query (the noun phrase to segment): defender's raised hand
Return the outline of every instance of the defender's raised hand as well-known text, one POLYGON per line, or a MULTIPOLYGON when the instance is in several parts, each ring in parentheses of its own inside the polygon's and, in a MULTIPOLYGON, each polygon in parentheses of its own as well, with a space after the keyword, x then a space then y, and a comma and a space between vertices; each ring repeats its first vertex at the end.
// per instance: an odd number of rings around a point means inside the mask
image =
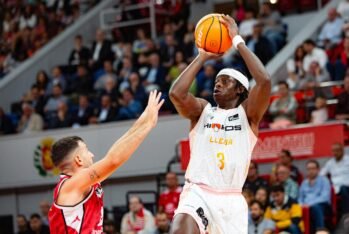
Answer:
POLYGON ((156 91, 151 91, 148 99, 148 103, 147 106, 142 114, 140 118, 143 118, 147 123, 151 125, 151 127, 155 127, 157 123, 158 117, 158 113, 160 109, 164 102, 164 99, 160 100, 161 99, 161 95, 162 93, 155 90, 156 91))

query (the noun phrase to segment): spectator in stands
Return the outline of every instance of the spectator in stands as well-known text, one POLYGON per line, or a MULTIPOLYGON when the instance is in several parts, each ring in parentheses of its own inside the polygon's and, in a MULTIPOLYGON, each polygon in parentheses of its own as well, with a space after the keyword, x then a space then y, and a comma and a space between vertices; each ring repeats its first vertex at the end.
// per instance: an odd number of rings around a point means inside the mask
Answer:
POLYGON ((258 170, 258 166, 256 162, 252 161, 251 160, 249 167, 249 172, 248 170, 247 178, 244 185, 244 188, 247 188, 251 190, 255 195, 256 193, 256 191, 261 187, 266 187, 268 186, 268 182, 263 179, 264 178, 259 177, 258 170))
POLYGON ((49 82, 49 78, 47 74, 44 70, 40 70, 37 74, 35 83, 34 83, 38 88, 41 95, 44 95, 46 91, 49 82))
POLYGON ((315 103, 316 110, 313 110, 311 114, 311 118, 310 122, 314 124, 321 124, 325 123, 328 119, 328 111, 326 103, 326 99, 320 96, 316 98, 315 103))
POLYGON ((113 66, 112 61, 108 60, 106 60, 105 62, 104 60, 103 71, 100 73, 104 73, 98 77, 94 84, 94 90, 98 90, 96 91, 103 89, 105 85, 107 79, 112 78, 115 82, 117 81, 117 77, 115 71, 113 70, 113 66))
POLYGON ((117 234, 114 221, 109 219, 107 219, 103 221, 103 232, 106 234, 117 234))
POLYGON ((30 227, 32 231, 33 234, 50 234, 50 231, 48 226, 43 224, 41 217, 39 214, 38 214, 35 213, 30 216, 30 227))
POLYGON ((12 122, 12 121, 9 116, 7 116, 3 109, 3 108, 0 107, 0 135, 4 135, 13 133, 15 132, 15 128, 12 122))
POLYGON ((337 11, 339 15, 343 18, 344 21, 348 22, 349 18, 349 0, 343 0, 345 1, 340 1, 337 7, 337 11))
POLYGON ((83 39, 81 35, 76 35, 74 41, 74 48, 71 52, 68 60, 68 64, 72 66, 83 65, 87 66, 90 58, 91 57, 90 50, 86 47, 83 44, 83 39))
POLYGON ((195 25, 192 23, 188 23, 187 26, 187 30, 184 36, 183 40, 183 44, 182 46, 186 60, 187 63, 191 62, 194 58, 194 54, 197 49, 195 45, 195 41, 194 36, 195 25))
POLYGON ((156 229, 154 234, 169 234, 170 232, 170 220, 168 220, 166 213, 162 212, 158 212, 156 215, 155 219, 156 229))
POLYGON ((145 100, 147 100, 147 95, 143 86, 141 83, 140 77, 138 73, 136 72, 132 72, 129 77, 129 83, 130 87, 129 87, 132 91, 134 95, 135 100, 136 100, 144 104, 145 100))
POLYGON ((349 213, 349 179, 348 181, 349 175, 349 156, 344 154, 344 147, 342 143, 334 143, 332 146, 332 152, 335 158, 329 159, 321 170, 320 174, 324 176, 329 175, 335 190, 336 194, 339 194, 341 198, 341 202, 340 207, 341 214, 349 213))
POLYGON ((140 233, 148 234, 149 233, 153 233, 155 229, 155 225, 154 218, 150 211, 144 208, 142 202, 140 198, 136 196, 132 196, 129 201, 129 209, 130 211, 123 216, 121 226, 121 234, 140 233))
POLYGON ((319 228, 325 228, 325 215, 330 213, 331 206, 330 208, 331 190, 331 186, 329 181, 326 177, 319 175, 320 169, 319 163, 315 160, 310 160, 306 163, 307 177, 302 183, 300 187, 299 196, 298 201, 300 205, 305 205, 310 206, 310 214, 312 230, 311 233, 315 232, 319 228))
POLYGON ((175 53, 178 49, 177 46, 177 42, 175 39, 173 34, 168 34, 166 35, 165 36, 165 41, 162 45, 161 43, 159 51, 160 52, 160 56, 162 60, 162 65, 166 68, 168 68, 172 66, 174 62, 175 57, 175 53))
POLYGON ((161 65, 160 60, 159 54, 155 53, 150 54, 149 58, 149 62, 150 68, 149 68, 144 80, 143 81, 143 85, 144 85, 147 92, 151 91, 152 89, 157 88, 159 89, 163 84, 165 80, 166 74, 166 69, 161 65))
POLYGON ((251 214, 251 218, 252 222, 249 222, 248 227, 248 234, 273 234, 275 230, 275 224, 272 220, 264 218, 264 215, 265 209, 261 203, 255 200, 253 201, 252 201, 250 206, 251 214))
POLYGON ((281 164, 277 166, 276 171, 276 183, 281 185, 284 186, 284 190, 286 195, 293 199, 297 199, 298 195, 298 185, 290 176, 290 168, 281 164))
POLYGON ((88 124, 89 119, 93 114, 93 109, 90 105, 87 95, 80 95, 79 98, 79 103, 78 107, 72 114, 72 123, 73 127, 78 127, 83 126, 88 124))
POLYGON ((280 185, 276 185, 271 188, 271 196, 272 200, 271 204, 267 209, 265 214, 265 218, 270 219, 274 221, 279 232, 283 231, 288 232, 294 234, 301 234, 304 229, 302 219, 302 209, 300 205, 292 198, 286 195, 285 192, 284 187, 280 185))
POLYGON ((30 234, 32 233, 30 229, 29 224, 27 220, 25 215, 21 214, 20 214, 16 216, 17 230, 18 230, 17 234, 30 234))
POLYGON ((284 81, 280 81, 278 84, 278 88, 279 98, 273 101, 270 107, 269 108, 269 113, 272 115, 273 119, 273 123, 270 124, 270 127, 274 129, 281 128, 285 128, 295 123, 296 117, 295 113, 298 105, 296 100, 293 96, 289 91, 289 87, 287 83, 284 81))
POLYGON ((67 87, 66 80, 64 76, 60 67, 58 66, 57 66, 53 68, 52 73, 52 77, 48 84, 46 91, 46 95, 51 95, 53 92, 53 87, 58 84, 60 85, 63 93, 65 92, 67 87))
POLYGON ((32 29, 28 27, 26 27, 26 28, 20 31, 14 39, 13 45, 12 54, 13 57, 16 61, 21 62, 28 58, 30 53, 28 52, 32 49, 33 45, 33 41, 31 36, 32 32, 32 29))
POLYGON ((122 95, 122 99, 118 100, 121 106, 118 115, 117 119, 119 120, 123 120, 132 119, 136 118, 141 114, 143 107, 142 103, 135 99, 134 96, 133 91, 129 88, 123 90, 122 95))
MULTIPOLYGON (((58 104, 61 102, 67 103, 67 98, 63 94, 62 86, 59 84, 55 84, 53 87, 51 96, 48 100, 44 108, 45 114, 50 114, 50 112, 52 112, 57 111, 58 107, 58 104)), ((45 116, 48 117, 50 116, 45 116)))
POLYGON ((255 196, 255 200, 261 203, 262 206, 264 210, 269 206, 269 193, 267 187, 260 187, 256 192, 255 196))
POLYGON ((23 103, 22 106, 22 114, 19 123, 18 122, 17 132, 21 133, 25 133, 41 131, 43 130, 44 123, 42 117, 34 111, 34 110, 30 103, 23 103))
MULTIPOLYGON (((329 71, 331 75, 332 80, 336 81, 340 81, 343 80, 346 74, 346 69, 348 68, 349 62, 348 64, 349 58, 349 35, 346 35, 342 42, 334 48, 331 49, 326 52, 331 56, 331 61, 327 64, 327 68, 329 71)), ((349 26, 349 23, 345 25, 349 26)))
POLYGON ((214 66, 214 64, 210 63, 206 63, 204 66, 203 71, 199 72, 196 78, 197 84, 197 92, 200 97, 203 98, 212 103, 213 102, 213 98, 212 94, 214 86, 215 78, 217 72, 214 66))
POLYGON ((44 115, 44 107, 47 101, 43 93, 40 93, 40 91, 36 84, 33 84, 30 90, 29 96, 29 100, 31 103, 36 112, 42 116, 44 115))
POLYGON ((318 46, 326 48, 330 48, 334 45, 338 44, 341 40, 342 34, 342 27, 344 23, 343 19, 339 16, 335 8, 332 8, 328 10, 328 16, 327 20, 324 25, 323 25, 320 33, 318 36, 318 46))
POLYGON ((326 68, 321 68, 318 62, 317 61, 313 61, 310 65, 309 69, 306 74, 305 78, 300 82, 300 88, 304 90, 314 90, 315 94, 315 96, 320 96, 318 95, 325 96, 330 98, 332 97, 331 90, 327 88, 321 88, 320 86, 322 82, 329 81, 330 79, 329 73, 327 72, 326 68))
POLYGON ((275 52, 280 49, 281 49, 285 42, 284 33, 285 35, 285 30, 283 26, 282 19, 280 13, 274 9, 272 5, 269 1, 264 1, 266 2, 263 2, 260 9, 259 20, 264 26, 263 33, 274 45, 274 52, 275 52))
POLYGON ((254 24, 252 36, 247 37, 246 40, 246 44, 249 48, 250 50, 254 52, 264 65, 268 63, 275 53, 276 49, 273 45, 270 40, 262 35, 263 29, 263 24, 259 22, 254 24))
POLYGON ((244 21, 246 13, 244 3, 244 1, 240 0, 236 0, 238 1, 234 1, 233 6, 232 13, 231 11, 231 16, 234 18, 238 25, 240 25, 240 23, 244 21))
POLYGON ((119 105, 119 101, 118 101, 121 96, 118 90, 117 81, 113 78, 108 76, 106 79, 103 89, 102 89, 97 93, 99 98, 99 100, 102 96, 106 95, 110 96, 112 103, 112 104, 114 107, 118 107, 119 105))
POLYGON ((29 4, 27 4, 24 9, 19 19, 19 26, 20 30, 21 30, 27 27, 32 28, 33 28, 36 26, 37 22, 37 17, 35 13, 34 14, 33 6, 29 4))
POLYGON ((133 53, 137 54, 149 52, 148 43, 149 38, 147 38, 146 34, 143 28, 138 28, 136 32, 136 39, 133 41, 132 48, 133 53))
POLYGON ((303 177, 300 171, 299 170, 293 163, 294 158, 293 158, 291 153, 290 151, 286 149, 282 149, 278 154, 278 164, 284 165, 290 169, 290 177, 296 182, 300 184, 303 178, 303 177))
POLYGON ((89 123, 93 124, 110 122, 115 120, 117 115, 117 109, 112 106, 112 104, 111 97, 108 95, 103 95, 101 98, 101 104, 99 108, 97 110, 96 114, 95 114, 89 119, 89 123))
POLYGON ((182 191, 182 187, 178 185, 178 180, 177 175, 173 172, 168 172, 166 175, 166 186, 167 186, 166 190, 161 193, 159 198, 158 205, 158 211, 160 212, 164 212, 167 216, 168 220, 172 220, 174 213, 175 209, 177 209, 179 200, 180 194, 182 191))
POLYGON ((253 28, 257 21, 255 17, 254 11, 250 8, 246 8, 245 13, 245 19, 240 23, 239 28, 239 33, 242 37, 246 38, 250 36, 252 36, 253 32, 253 28))
MULTIPOLYGON (((242 194, 244 197, 248 206, 249 208, 251 203, 254 199, 255 200, 254 194, 253 191, 247 188, 243 188, 242 193, 242 194)), ((250 209, 249 211, 249 216, 250 214, 250 209)))
POLYGON ((335 118, 338 120, 349 120, 349 74, 347 74, 344 80, 344 90, 338 97, 338 102, 336 108, 336 114, 335 118))
POLYGON ((96 70, 102 67, 105 60, 114 60, 114 55, 112 51, 112 44, 110 40, 105 39, 105 33, 100 29, 99 28, 96 32, 96 39, 93 43, 91 51, 91 55, 92 57, 89 62, 90 66, 93 70, 96 70))
POLYGON ((86 95, 91 94, 93 89, 92 90, 93 82, 92 78, 90 75, 85 65, 78 65, 77 69, 77 73, 75 77, 73 79, 68 90, 74 94, 83 95, 83 94, 86 95))
POLYGON ((40 211, 41 211, 42 219, 43 224, 49 226, 48 215, 48 214, 50 207, 50 203, 48 201, 44 200, 42 200, 39 205, 40 211))
POLYGON ((316 47, 316 45, 314 41, 310 39, 307 39, 303 44, 304 52, 305 50, 306 54, 303 60, 303 67, 305 71, 309 71, 310 65, 313 61, 317 61, 321 68, 321 69, 325 69, 326 64, 328 60, 327 54, 326 53, 323 49, 316 47))
POLYGON ((70 113, 68 111, 68 107, 66 103, 64 102, 59 102, 57 107, 57 111, 54 113, 53 113, 48 122, 48 126, 47 127, 48 129, 63 128, 71 127, 72 123, 72 117, 70 113))
POLYGON ((131 57, 126 56, 128 57, 124 57, 122 61, 122 67, 120 71, 119 70, 118 78, 119 88, 119 92, 120 92, 124 91, 122 90, 129 87, 129 83, 128 80, 130 75, 134 70, 131 58, 131 57))
POLYGON ((300 81, 304 78, 305 74, 305 72, 303 68, 303 59, 305 55, 305 53, 303 49, 303 46, 298 46, 295 51, 294 53, 294 57, 288 60, 286 65, 287 65, 288 76, 287 81, 288 85, 291 90, 295 90, 299 89, 299 85, 300 81))

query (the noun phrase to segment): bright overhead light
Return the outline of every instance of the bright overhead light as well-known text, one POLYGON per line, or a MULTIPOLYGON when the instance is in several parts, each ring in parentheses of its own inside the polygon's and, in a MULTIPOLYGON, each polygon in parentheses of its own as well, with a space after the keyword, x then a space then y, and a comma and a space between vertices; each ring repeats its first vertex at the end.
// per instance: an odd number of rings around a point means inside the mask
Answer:
POLYGON ((278 0, 270 0, 271 5, 272 4, 276 4, 278 0))

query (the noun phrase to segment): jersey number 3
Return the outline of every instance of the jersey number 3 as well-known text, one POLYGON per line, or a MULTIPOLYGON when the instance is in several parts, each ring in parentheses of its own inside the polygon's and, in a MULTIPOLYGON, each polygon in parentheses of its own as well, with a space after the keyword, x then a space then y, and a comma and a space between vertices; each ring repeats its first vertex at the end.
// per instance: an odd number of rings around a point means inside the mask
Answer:
POLYGON ((217 153, 216 157, 218 161, 218 164, 217 165, 220 170, 223 170, 225 166, 225 157, 224 153, 220 152, 218 153, 217 153))

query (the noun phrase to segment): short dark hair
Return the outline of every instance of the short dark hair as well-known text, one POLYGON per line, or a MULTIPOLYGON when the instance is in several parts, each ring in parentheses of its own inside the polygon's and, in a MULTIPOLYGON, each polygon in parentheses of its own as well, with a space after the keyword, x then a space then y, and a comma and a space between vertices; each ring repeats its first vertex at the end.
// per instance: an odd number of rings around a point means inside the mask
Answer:
POLYGON ((250 207, 255 204, 257 204, 261 210, 262 209, 264 212, 265 210, 265 209, 261 202, 256 200, 254 200, 250 203, 250 207))
POLYGON ((282 149, 281 152, 285 154, 287 158, 288 157, 292 162, 293 160, 293 158, 291 153, 290 150, 286 149, 282 149))
POLYGON ((311 163, 314 163, 318 169, 319 168, 320 168, 319 162, 313 159, 309 160, 306 162, 306 166, 307 165, 311 163))
POLYGON ((32 215, 31 213, 30 220, 36 218, 41 220, 41 216, 37 213, 33 213, 32 215))
POLYGON ((27 223, 27 219, 25 215, 23 214, 19 214, 18 213, 17 218, 23 218, 27 223))
POLYGON ((273 185, 270 190, 272 192, 270 193, 277 192, 283 192, 284 194, 285 191, 284 186, 283 186, 279 184, 275 184, 277 185, 273 185))
POLYGON ((77 136, 69 136, 56 141, 52 147, 52 160, 55 166, 58 167, 60 164, 66 157, 70 152, 78 147, 78 143, 79 141, 83 142, 83 139, 77 136))
POLYGON ((315 44, 314 40, 310 39, 306 39, 303 43, 304 44, 309 44, 313 46, 316 46, 316 42, 315 44))
POLYGON ((79 34, 75 36, 75 40, 76 39, 82 40, 82 35, 79 34))
POLYGON ((280 81, 279 80, 278 85, 284 85, 288 88, 286 89, 289 89, 289 86, 287 82, 285 81, 280 81))

